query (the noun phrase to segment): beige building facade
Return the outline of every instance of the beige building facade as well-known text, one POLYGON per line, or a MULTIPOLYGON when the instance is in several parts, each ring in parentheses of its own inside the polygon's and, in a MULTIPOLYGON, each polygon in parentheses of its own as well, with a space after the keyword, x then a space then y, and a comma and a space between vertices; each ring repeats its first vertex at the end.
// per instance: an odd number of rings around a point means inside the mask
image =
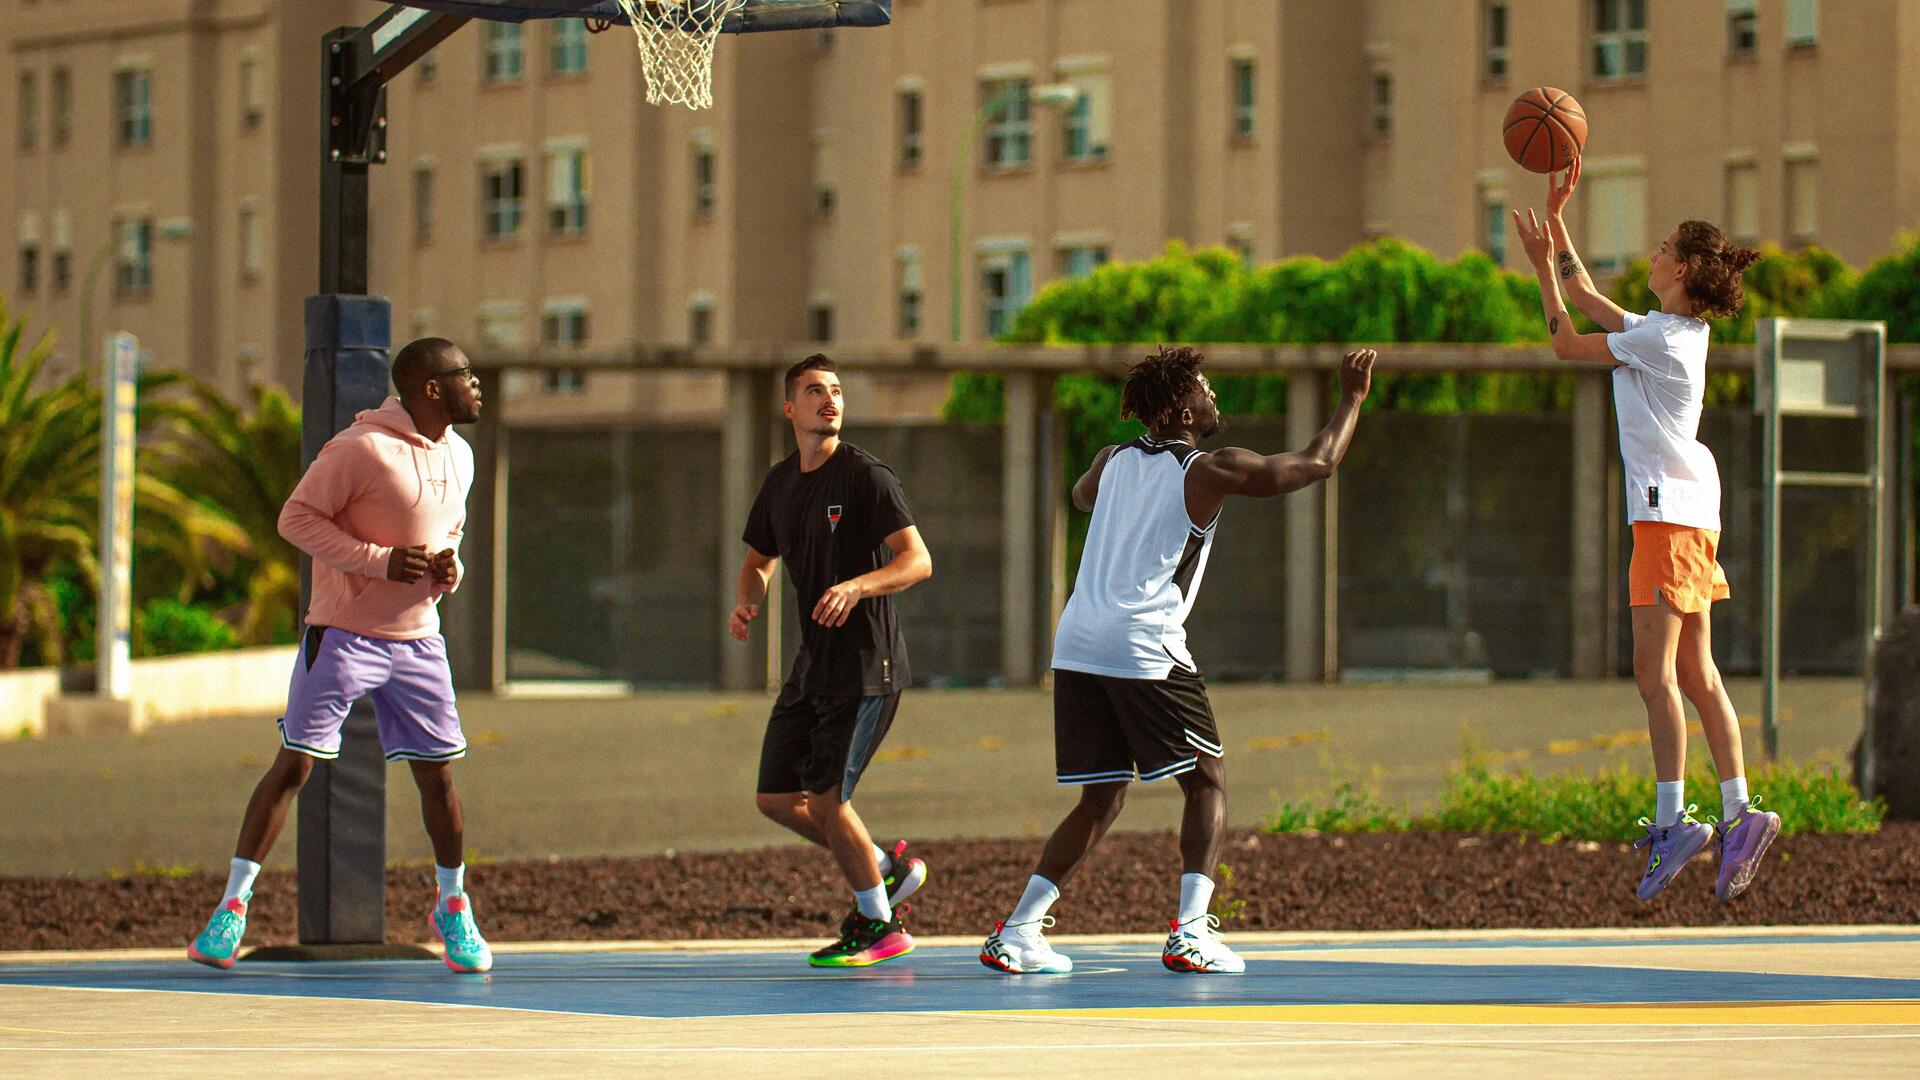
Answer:
MULTIPOLYGON (((1882 254, 1920 213, 1920 0, 897 0, 889 29, 748 36, 721 41, 712 111, 646 107, 631 34, 589 34, 579 21, 468 25, 390 88, 389 162, 373 169, 373 288, 393 299, 396 339, 432 332, 499 353, 616 349, 635 343, 855 343, 948 339, 957 263, 962 338, 988 339, 1047 281, 1158 253, 1168 240, 1234 246, 1252 261, 1338 253, 1372 236, 1398 235, 1447 256, 1478 246, 1521 268, 1503 211, 1541 203, 1546 182, 1509 162, 1499 139, 1506 103, 1528 86, 1553 84, 1579 97, 1592 125, 1573 228, 1588 261, 1602 272, 1646 251, 1683 217, 1705 216, 1756 242, 1827 245, 1857 267, 1882 254)), ((251 379, 298 384, 301 304, 316 278, 319 35, 379 12, 369 0, 0 0, 0 219, 15 241, 0 290, 75 356, 83 331, 134 330, 157 361, 237 389, 251 379)), ((585 377, 564 370, 524 376, 513 390, 554 414, 706 415, 719 391, 691 375, 667 385, 605 375, 612 396, 584 395, 585 377)), ((894 404, 911 413, 933 398, 900 391, 894 404)))

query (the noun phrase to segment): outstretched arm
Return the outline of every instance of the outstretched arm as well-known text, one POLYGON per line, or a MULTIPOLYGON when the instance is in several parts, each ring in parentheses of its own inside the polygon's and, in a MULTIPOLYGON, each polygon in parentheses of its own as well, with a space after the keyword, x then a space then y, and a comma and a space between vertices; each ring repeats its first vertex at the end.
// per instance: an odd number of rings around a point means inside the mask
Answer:
POLYGON ((1513 213, 1516 229, 1535 268, 1550 336, 1557 357, 1564 360, 1595 363, 1616 362, 1604 333, 1580 334, 1575 329, 1559 293, 1554 240, 1549 230, 1530 209, 1524 219, 1516 209, 1513 213))
POLYGON ((1304 449, 1265 456, 1243 448, 1226 448, 1202 456, 1187 473, 1186 497, 1190 518, 1197 523, 1211 521, 1229 495, 1269 498, 1293 491, 1331 476, 1349 447, 1365 397, 1369 394, 1372 369, 1377 353, 1367 348, 1345 354, 1340 373, 1342 395, 1330 421, 1304 449))
POLYGON ((1563 211, 1578 182, 1581 169, 1580 159, 1576 156, 1562 183, 1558 174, 1549 174, 1548 219, 1551 240, 1557 249, 1555 269, 1575 308, 1609 331, 1618 332, 1624 330, 1624 311, 1596 288, 1576 253, 1563 217, 1563 211))

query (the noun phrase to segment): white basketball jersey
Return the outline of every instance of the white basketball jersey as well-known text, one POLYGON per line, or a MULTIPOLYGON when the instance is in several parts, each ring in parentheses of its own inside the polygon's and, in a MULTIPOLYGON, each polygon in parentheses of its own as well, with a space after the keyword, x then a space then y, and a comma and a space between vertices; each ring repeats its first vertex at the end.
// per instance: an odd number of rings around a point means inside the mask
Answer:
POLYGON ((1075 583, 1056 632, 1052 667, 1112 677, 1140 679, 1166 679, 1175 666, 1198 672, 1187 647, 1184 626, 1203 576, 1218 516, 1204 528, 1194 525, 1187 512, 1184 485, 1186 472, 1204 452, 1181 441, 1160 441, 1144 436, 1114 451, 1101 474, 1092 519, 1075 583))

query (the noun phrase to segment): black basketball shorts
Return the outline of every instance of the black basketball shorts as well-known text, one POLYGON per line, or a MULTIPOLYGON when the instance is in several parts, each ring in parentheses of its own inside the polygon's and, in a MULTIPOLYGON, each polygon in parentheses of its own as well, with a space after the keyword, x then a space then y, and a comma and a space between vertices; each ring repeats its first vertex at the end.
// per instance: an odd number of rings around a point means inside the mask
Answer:
POLYGON ((900 695, 840 696, 806 695, 790 685, 784 689, 774 705, 763 742, 757 791, 761 794, 823 793, 839 786, 841 801, 850 801, 858 782, 887 733, 898 706, 900 695))
POLYGON ((1089 784, 1136 780, 1151 781, 1181 774, 1196 767, 1201 753, 1219 759, 1224 753, 1203 681, 1199 674, 1176 667, 1165 679, 1126 679, 1060 669, 1054 669, 1056 776, 1060 784, 1089 784))

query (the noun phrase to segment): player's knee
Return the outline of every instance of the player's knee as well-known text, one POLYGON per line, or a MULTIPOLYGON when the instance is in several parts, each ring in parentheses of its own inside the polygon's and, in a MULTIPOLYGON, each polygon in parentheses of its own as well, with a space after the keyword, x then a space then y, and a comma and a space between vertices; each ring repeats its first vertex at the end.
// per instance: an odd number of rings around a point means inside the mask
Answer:
POLYGON ((1224 777, 1220 759, 1201 754, 1194 769, 1182 774, 1178 778, 1184 793, 1189 797, 1217 792, 1224 789, 1224 777))
POLYGON ((1700 701, 1718 697, 1722 690, 1722 681, 1716 665, 1709 661, 1700 666, 1684 666, 1677 673, 1678 688, 1689 700, 1700 701))
POLYGON ((1082 790, 1082 802, 1109 820, 1118 815, 1124 804, 1127 787, 1126 783, 1085 785, 1082 790))
POLYGON ((1644 701, 1669 696, 1679 685, 1674 665, 1663 657, 1635 655, 1634 672, 1637 687, 1644 701))
POLYGON ((755 799, 755 806, 762 815, 776 822, 784 822, 807 813, 805 796, 801 794, 777 794, 757 793, 755 799))
POLYGON ((268 783, 283 791, 300 789, 309 778, 314 764, 314 758, 304 753, 283 749, 270 768, 266 777, 268 783))
POLYGON ((443 796, 453 789, 452 769, 450 763, 442 762, 412 762, 412 773, 418 788, 423 795, 432 795, 443 796))

